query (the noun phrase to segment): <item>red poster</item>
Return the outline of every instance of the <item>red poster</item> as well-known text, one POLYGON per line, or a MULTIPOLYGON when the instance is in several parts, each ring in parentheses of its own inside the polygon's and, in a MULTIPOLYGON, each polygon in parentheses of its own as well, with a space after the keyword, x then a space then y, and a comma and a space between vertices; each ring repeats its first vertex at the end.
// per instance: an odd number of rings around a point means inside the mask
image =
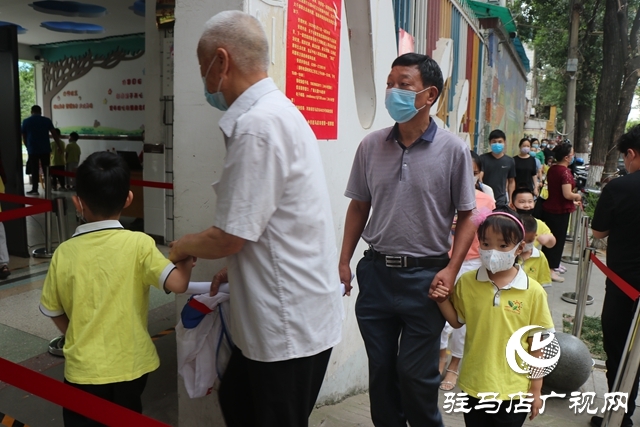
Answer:
POLYGON ((341 0, 289 0, 288 6, 286 75, 286 94, 306 118, 318 139, 337 139, 338 77, 338 67, 339 63, 341 0))

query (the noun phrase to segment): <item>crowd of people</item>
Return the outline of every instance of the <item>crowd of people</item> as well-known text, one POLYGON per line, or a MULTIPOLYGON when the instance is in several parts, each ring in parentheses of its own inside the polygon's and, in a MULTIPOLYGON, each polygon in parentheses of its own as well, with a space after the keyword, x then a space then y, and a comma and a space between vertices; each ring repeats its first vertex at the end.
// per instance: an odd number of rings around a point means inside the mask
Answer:
MULTIPOLYGON (((178 293, 188 291, 194 260, 227 258, 227 266, 214 276, 209 292, 214 295, 222 282, 229 282, 233 352, 220 381, 219 402, 227 426, 299 427, 307 425, 333 350, 342 338, 341 282, 348 296, 353 288, 352 259, 361 238, 369 245, 356 266, 358 294, 354 310, 368 357, 371 418, 375 426, 443 426, 438 404, 438 388, 451 391, 456 385, 469 395, 470 412, 464 414, 466 426, 522 426, 528 414, 506 410, 512 393, 530 395, 530 419, 540 411, 542 378, 531 379, 511 369, 504 356, 508 339, 522 326, 539 325, 532 333, 550 334, 554 329, 544 287, 559 279, 568 217, 580 200, 568 169, 574 158, 572 146, 533 139, 521 139, 516 158, 505 155, 506 134, 498 129, 489 134, 491 152, 478 157, 458 136, 439 128, 429 115, 444 86, 441 70, 431 57, 410 52, 395 59, 387 76, 385 105, 395 125, 368 134, 357 149, 344 194, 351 200, 346 213, 341 251, 337 252, 332 212, 318 142, 304 117, 268 76, 269 46, 260 21, 238 10, 216 14, 209 21, 196 47, 206 100, 212 107, 225 112, 219 123, 227 149, 222 176, 214 186, 218 202, 211 227, 173 241, 168 259, 161 255, 150 236, 125 230, 118 221, 121 211, 132 202, 127 164, 116 153, 100 152, 90 155, 78 168, 74 205, 83 221, 72 238, 56 250, 43 288, 40 309, 65 335, 65 382, 139 412, 148 374, 158 368, 159 358, 146 330, 148 286, 178 293), (480 393, 496 391, 497 407, 482 408, 480 393), (539 215, 535 208, 546 178, 548 192, 539 215), (450 364, 446 365, 447 340, 455 347, 450 364), (450 330, 459 331, 449 340, 450 330)), ((621 239, 615 186, 607 196, 610 206, 598 208, 594 229, 621 239)), ((637 130, 621 147, 630 171, 640 170, 640 135, 637 130)), ((97 425, 79 414, 64 409, 65 426, 97 425)), ((522 338, 523 348, 531 348, 531 336, 522 338)), ((623 326, 611 316, 611 331, 623 326)), ((610 347, 620 339, 610 331, 610 347)))

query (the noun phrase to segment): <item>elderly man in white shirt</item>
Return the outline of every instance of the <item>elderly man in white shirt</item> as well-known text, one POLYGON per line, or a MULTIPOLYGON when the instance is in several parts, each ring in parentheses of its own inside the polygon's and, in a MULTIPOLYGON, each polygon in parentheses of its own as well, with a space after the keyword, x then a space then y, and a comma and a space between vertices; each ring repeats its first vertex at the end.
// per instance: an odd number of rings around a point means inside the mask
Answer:
POLYGON ((222 178, 214 186, 217 196, 217 206, 213 226, 199 233, 184 236, 172 245, 170 259, 177 261, 189 255, 209 259, 227 257, 228 268, 217 274, 212 285, 212 293, 221 281, 230 281, 231 331, 236 346, 222 379, 219 398, 227 426, 306 426, 321 385, 332 349, 341 339, 341 318, 340 281, 337 271, 337 253, 329 196, 317 140, 303 116, 267 75, 269 60, 267 39, 259 21, 247 14, 237 11, 225 11, 210 18, 198 45, 198 57, 207 100, 213 106, 226 112, 218 124, 224 135, 227 152, 222 178))

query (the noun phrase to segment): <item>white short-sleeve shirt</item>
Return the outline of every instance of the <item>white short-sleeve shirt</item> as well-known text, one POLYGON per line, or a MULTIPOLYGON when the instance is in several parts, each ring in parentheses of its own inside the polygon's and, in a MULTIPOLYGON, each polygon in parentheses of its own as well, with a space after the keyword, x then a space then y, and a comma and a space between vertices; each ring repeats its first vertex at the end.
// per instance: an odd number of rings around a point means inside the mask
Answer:
POLYGON ((268 77, 248 88, 232 105, 219 122, 224 135, 227 151, 221 180, 213 185, 218 197, 214 225, 228 233, 246 239, 242 251, 228 258, 231 310, 231 329, 234 342, 249 359, 266 362, 278 361, 315 355, 336 345, 341 339, 342 307, 336 245, 329 196, 317 139, 301 113, 268 77))

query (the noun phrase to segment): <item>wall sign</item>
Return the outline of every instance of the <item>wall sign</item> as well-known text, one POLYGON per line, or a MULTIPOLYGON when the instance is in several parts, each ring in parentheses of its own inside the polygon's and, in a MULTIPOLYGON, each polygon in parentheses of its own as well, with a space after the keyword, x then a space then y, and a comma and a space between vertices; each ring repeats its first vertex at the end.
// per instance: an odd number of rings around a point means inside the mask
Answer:
POLYGON ((288 4, 287 34, 286 83, 286 94, 302 113, 319 139, 337 139, 338 78, 341 18, 341 1, 327 0, 290 0, 288 4))

